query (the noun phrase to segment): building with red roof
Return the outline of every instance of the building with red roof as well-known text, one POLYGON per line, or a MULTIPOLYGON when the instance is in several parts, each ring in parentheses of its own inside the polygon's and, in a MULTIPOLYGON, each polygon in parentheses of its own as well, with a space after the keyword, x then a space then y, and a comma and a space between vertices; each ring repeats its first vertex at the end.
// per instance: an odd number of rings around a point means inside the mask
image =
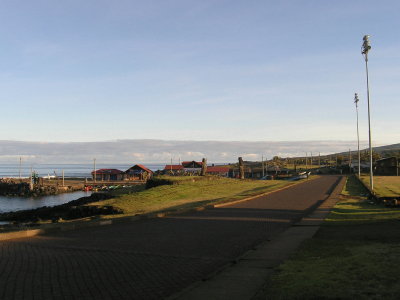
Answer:
POLYGON ((166 165, 164 168, 164 174, 179 175, 183 174, 184 172, 184 167, 181 165, 166 165))
POLYGON ((146 167, 140 164, 137 164, 125 171, 126 178, 129 180, 146 180, 152 177, 153 173, 153 171, 152 171, 146 167))
POLYGON ((207 169, 207 174, 212 175, 216 175, 221 176, 228 177, 229 172, 230 168, 229 167, 217 166, 208 166, 207 169))
POLYGON ((126 174, 122 171, 117 169, 98 169, 100 170, 92 171, 91 174, 92 174, 92 178, 95 179, 96 177, 96 181, 120 181, 124 179, 124 174, 126 174))

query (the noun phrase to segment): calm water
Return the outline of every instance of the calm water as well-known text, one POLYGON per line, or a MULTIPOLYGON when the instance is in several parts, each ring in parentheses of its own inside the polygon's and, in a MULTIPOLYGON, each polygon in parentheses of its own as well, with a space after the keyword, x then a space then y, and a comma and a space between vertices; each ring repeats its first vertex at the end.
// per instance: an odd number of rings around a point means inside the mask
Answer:
MULTIPOLYGON (((54 176, 52 175, 61 176, 63 171, 64 169, 64 177, 78 177, 80 178, 91 177, 91 173, 93 170, 93 164, 33 164, 23 163, 21 167, 21 177, 29 177, 30 175, 31 168, 42 177, 43 176, 54 176)), ((0 164, 0 178, 11 177, 19 177, 20 168, 19 164, 0 164)), ((109 168, 118 169, 124 171, 133 166, 133 164, 96 164, 96 169, 109 168)), ((159 170, 164 168, 165 164, 145 164, 146 167, 153 171, 159 170)))
POLYGON ((0 196, 0 213, 20 210, 33 209, 44 206, 53 206, 63 204, 76 199, 87 196, 91 196, 91 192, 78 191, 78 192, 67 193, 55 195, 40 197, 10 197, 0 196))
MULTIPOLYGON (((0 213, 19 210, 32 209, 44 206, 53 206, 62 204, 92 194, 89 192, 78 191, 80 192, 66 193, 57 195, 31 198, 21 197, 10 197, 0 196, 0 213)), ((25 164, 23 163, 21 167, 21 177, 29 177, 30 175, 31 168, 42 177, 50 175, 61 176, 63 170, 65 178, 72 177, 76 177, 80 178, 91 177, 91 173, 93 170, 93 164, 25 164)), ((15 177, 19 177, 20 167, 18 163, 16 164, 0 164, 0 178, 15 177)), ((109 168, 120 169, 118 170, 125 171, 134 165, 132 164, 96 164, 96 169, 109 168)), ((146 167, 154 171, 164 168, 165 164, 145 164, 146 167)))

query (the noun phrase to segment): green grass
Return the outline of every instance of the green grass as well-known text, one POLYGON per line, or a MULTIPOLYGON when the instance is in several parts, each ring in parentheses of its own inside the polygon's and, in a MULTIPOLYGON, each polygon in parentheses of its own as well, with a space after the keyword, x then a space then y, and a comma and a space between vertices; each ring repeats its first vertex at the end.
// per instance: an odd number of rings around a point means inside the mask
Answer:
POLYGON ((222 203, 228 201, 241 199, 280 188, 293 183, 294 182, 275 180, 271 181, 259 180, 241 180, 225 178, 211 177, 162 177, 173 181, 174 185, 164 185, 141 191, 128 194, 123 194, 109 200, 93 203, 90 205, 111 205, 119 209, 123 210, 124 214, 132 215, 167 210, 173 210, 196 207, 209 204, 222 203))
POLYGON ((400 284, 398 279, 400 275, 400 208, 387 208, 382 205, 369 202, 363 195, 366 190, 351 176, 344 187, 342 200, 334 208, 313 239, 306 241, 295 255, 279 267, 278 272, 273 278, 270 287, 265 291, 268 299, 397 299, 400 292, 400 284))
MULTIPOLYGON (((375 176, 373 177, 374 181, 374 192, 380 197, 393 197, 400 196, 400 176, 375 176)), ((369 186, 369 176, 361 176, 361 178, 366 185, 369 186)))

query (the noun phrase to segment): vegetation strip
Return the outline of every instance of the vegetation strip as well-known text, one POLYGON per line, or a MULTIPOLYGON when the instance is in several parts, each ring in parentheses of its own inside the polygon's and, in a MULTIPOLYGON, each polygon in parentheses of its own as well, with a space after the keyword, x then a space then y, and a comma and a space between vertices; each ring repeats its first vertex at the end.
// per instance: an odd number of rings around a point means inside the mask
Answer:
POLYGON ((273 278, 265 292, 269 299, 349 299, 353 298, 362 299, 397 299, 400 292, 400 283, 394 279, 399 277, 400 273, 398 266, 400 262, 400 208, 388 208, 383 205, 368 200, 368 192, 355 177, 349 177, 339 201, 313 238, 306 241, 295 255, 279 267, 278 272, 273 278))

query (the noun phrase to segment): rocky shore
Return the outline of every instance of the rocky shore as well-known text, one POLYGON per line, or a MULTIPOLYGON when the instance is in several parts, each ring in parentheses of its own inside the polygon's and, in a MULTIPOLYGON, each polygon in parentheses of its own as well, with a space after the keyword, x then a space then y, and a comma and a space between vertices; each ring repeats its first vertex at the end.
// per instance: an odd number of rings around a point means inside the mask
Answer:
POLYGON ((60 193, 71 192, 82 189, 82 186, 63 186, 53 185, 35 184, 31 190, 29 182, 9 180, 0 179, 0 196, 12 196, 29 197, 33 196, 34 197, 51 195, 55 195, 60 193))

